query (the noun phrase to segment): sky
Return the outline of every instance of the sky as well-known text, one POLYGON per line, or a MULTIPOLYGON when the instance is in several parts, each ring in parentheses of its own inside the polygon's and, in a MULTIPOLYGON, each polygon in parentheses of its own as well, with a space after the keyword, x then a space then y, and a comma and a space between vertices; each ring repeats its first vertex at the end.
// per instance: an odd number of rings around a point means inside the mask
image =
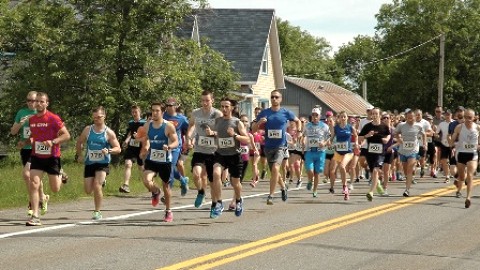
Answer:
POLYGON ((386 0, 207 0, 212 8, 262 8, 275 9, 276 16, 288 21, 294 26, 298 26, 303 30, 307 31, 314 36, 325 38, 331 44, 334 53, 342 45, 352 41, 355 36, 362 35, 374 36, 375 28, 377 22, 375 16, 378 12, 382 4, 393 2, 386 0))

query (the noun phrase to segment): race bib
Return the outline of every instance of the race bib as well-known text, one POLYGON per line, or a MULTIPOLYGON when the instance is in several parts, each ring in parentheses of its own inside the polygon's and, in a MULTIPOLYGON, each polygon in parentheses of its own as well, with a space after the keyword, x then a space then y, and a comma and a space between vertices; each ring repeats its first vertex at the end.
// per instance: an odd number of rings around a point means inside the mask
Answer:
POLYGON ((133 139, 130 139, 129 145, 133 147, 140 147, 140 141, 137 140, 132 138, 133 139))
POLYGON ((427 143, 432 143, 433 142, 433 138, 431 137, 427 137, 427 143))
POLYGON ((336 152, 337 151, 348 151, 348 142, 337 142, 335 145, 336 152))
POLYGON ((272 130, 268 130, 268 138, 275 139, 281 139, 282 137, 282 130, 276 130, 270 129, 272 130))
POLYGON ((31 133, 30 128, 28 127, 24 127, 23 130, 23 138, 29 138, 31 133))
POLYGON ((167 152, 165 150, 151 149, 150 155, 150 159, 151 161, 160 162, 166 162, 167 160, 166 161, 167 156, 167 152))
POLYGON ((294 144, 288 144, 287 147, 287 149, 292 151, 296 149, 296 145, 294 144))
POLYGON ((472 150, 476 149, 476 144, 464 143, 463 144, 464 149, 468 150, 472 150))
POLYGON ((228 137, 230 138, 218 138, 218 144, 219 148, 230 148, 235 147, 235 142, 233 137, 228 137))
POLYGON ((331 145, 327 147, 328 151, 334 151, 335 149, 335 145, 331 145))
POLYGON ((255 146, 257 149, 258 150, 262 149, 261 148, 261 146, 259 142, 255 142, 255 146))
POLYGON ((51 153, 51 148, 45 145, 41 142, 36 141, 35 144, 35 152, 36 154, 45 155, 50 155, 51 153))
POLYGON ((383 145, 379 143, 370 143, 368 148, 368 152, 370 153, 381 154, 383 151, 383 145))
POLYGON ((88 153, 88 159, 91 161, 103 161, 105 158, 105 156, 102 150, 88 150, 87 155, 88 153))
POLYGON ((412 151, 416 149, 416 143, 413 141, 404 141, 402 145, 403 149, 404 150, 408 151, 412 151))
POLYGON ((239 150, 239 153, 243 155, 246 154, 250 153, 249 152, 249 147, 247 146, 241 146, 239 150))
POLYGON ((208 147, 215 147, 215 141, 213 137, 199 136, 198 143, 199 146, 208 147))
POLYGON ((309 147, 319 147, 319 145, 320 141, 319 138, 308 138, 307 142, 309 147))

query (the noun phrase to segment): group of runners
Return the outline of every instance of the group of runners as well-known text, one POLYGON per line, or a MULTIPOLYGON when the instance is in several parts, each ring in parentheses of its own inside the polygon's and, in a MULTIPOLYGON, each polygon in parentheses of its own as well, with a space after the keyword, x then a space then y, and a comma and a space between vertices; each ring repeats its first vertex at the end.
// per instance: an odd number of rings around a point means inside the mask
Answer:
MULTIPOLYGON (((288 200, 287 186, 295 180, 298 188, 302 185, 302 167, 307 173, 307 190, 311 190, 313 197, 317 197, 320 178, 323 173, 325 183, 330 182, 329 193, 335 193, 334 186, 338 175, 341 180, 344 199, 348 201, 354 183, 365 177, 371 184, 365 198, 372 202, 375 189, 381 196, 388 196, 388 181, 405 180, 404 197, 410 196, 412 184, 416 183, 416 168, 420 166, 420 178, 425 174, 425 158, 429 157, 430 177, 437 177, 437 172, 442 169, 447 184, 453 175, 457 191, 456 196, 461 197, 463 182, 467 184, 466 209, 471 206, 472 180, 478 163, 479 129, 474 110, 458 107, 453 117, 451 111, 436 107, 434 116, 415 110, 408 109, 397 115, 372 107, 367 108, 367 117, 363 119, 340 112, 336 115, 327 110, 323 121, 321 107, 313 108, 308 118, 300 118, 281 106, 282 94, 278 89, 271 92, 270 108, 256 108, 254 119, 236 113, 237 101, 227 98, 220 99, 220 110, 213 107, 214 99, 212 91, 203 91, 201 95, 201 107, 192 111, 189 118, 178 112, 178 101, 171 97, 162 102, 153 102, 150 107, 151 115, 142 120, 139 106, 131 107, 132 117, 123 142, 125 165, 124 183, 119 187, 119 192, 128 193, 132 166, 135 161, 142 172, 144 185, 152 194, 151 203, 155 208, 161 200, 165 205, 164 222, 174 221, 171 205, 173 179, 179 179, 182 197, 187 194, 189 180, 185 175, 184 160, 192 148, 191 170, 197 194, 193 205, 198 208, 205 202, 205 193, 209 185, 211 199, 210 218, 218 218, 224 210, 222 190, 227 178, 235 191, 228 208, 238 216, 243 214, 242 184, 248 164, 252 164, 252 177, 250 185, 255 188, 259 181, 266 178, 268 164, 270 175, 268 205, 273 205, 276 188, 280 187, 282 201, 288 200), (162 182, 161 189, 154 180, 158 176, 162 182), (350 174, 350 184, 346 179, 350 174)), ((47 213, 49 196, 43 192, 42 175, 47 172, 51 191, 56 193, 69 178, 61 169, 60 144, 70 140, 70 134, 59 116, 48 111, 49 100, 47 94, 33 91, 27 94, 27 107, 18 111, 10 134, 21 136, 18 145, 24 166, 23 176, 29 192, 28 226, 42 225, 38 215, 47 213)), ((105 125, 106 111, 101 106, 92 109, 93 124, 86 126, 76 141, 76 160, 84 163, 84 187, 87 194, 93 193, 95 207, 91 219, 100 220, 103 195, 102 188, 106 182, 112 155, 120 153, 122 148, 114 131, 105 125)))

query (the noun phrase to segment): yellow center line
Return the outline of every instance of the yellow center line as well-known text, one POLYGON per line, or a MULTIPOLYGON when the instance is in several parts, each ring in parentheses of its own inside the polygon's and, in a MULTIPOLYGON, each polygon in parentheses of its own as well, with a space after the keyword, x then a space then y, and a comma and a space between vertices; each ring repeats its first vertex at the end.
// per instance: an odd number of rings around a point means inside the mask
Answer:
MULTIPOLYGON (((419 196, 406 198, 390 203, 350 214, 319 223, 293 230, 260 240, 213 253, 188 260, 172 265, 161 268, 158 270, 167 269, 182 269, 197 266, 195 269, 208 269, 231 262, 250 256, 299 241, 308 238, 355 223, 417 203, 432 199, 452 192, 456 190, 455 186, 450 186, 429 192, 423 194, 419 196), (236 254, 233 256, 227 257, 219 260, 219 258, 224 257, 231 254, 236 254), (238 252, 245 251, 241 253, 238 252)), ((480 184, 480 180, 477 180, 472 183, 476 185, 480 184)))

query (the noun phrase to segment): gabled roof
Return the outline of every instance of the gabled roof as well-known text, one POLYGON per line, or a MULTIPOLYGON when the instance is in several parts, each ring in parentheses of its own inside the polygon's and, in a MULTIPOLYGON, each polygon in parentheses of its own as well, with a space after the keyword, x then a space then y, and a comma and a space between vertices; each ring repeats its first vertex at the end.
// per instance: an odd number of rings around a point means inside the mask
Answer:
POLYGON ((240 81, 245 82, 256 82, 258 78, 262 61, 263 54, 267 43, 272 25, 276 23, 275 18, 275 14, 273 9, 199 9, 194 12, 196 19, 191 17, 185 19, 183 26, 177 32, 179 36, 186 38, 192 38, 196 39, 195 31, 198 31, 199 39, 206 38, 208 46, 224 55, 225 59, 232 62, 234 69, 242 75, 240 81), (196 22, 196 30, 194 25, 196 22))
POLYGON ((367 107, 373 106, 359 95, 355 93, 328 81, 315 80, 311 79, 300 78, 285 76, 285 81, 307 90, 317 97, 321 101, 337 113, 343 111, 350 115, 357 115, 361 116, 366 114, 367 107))

